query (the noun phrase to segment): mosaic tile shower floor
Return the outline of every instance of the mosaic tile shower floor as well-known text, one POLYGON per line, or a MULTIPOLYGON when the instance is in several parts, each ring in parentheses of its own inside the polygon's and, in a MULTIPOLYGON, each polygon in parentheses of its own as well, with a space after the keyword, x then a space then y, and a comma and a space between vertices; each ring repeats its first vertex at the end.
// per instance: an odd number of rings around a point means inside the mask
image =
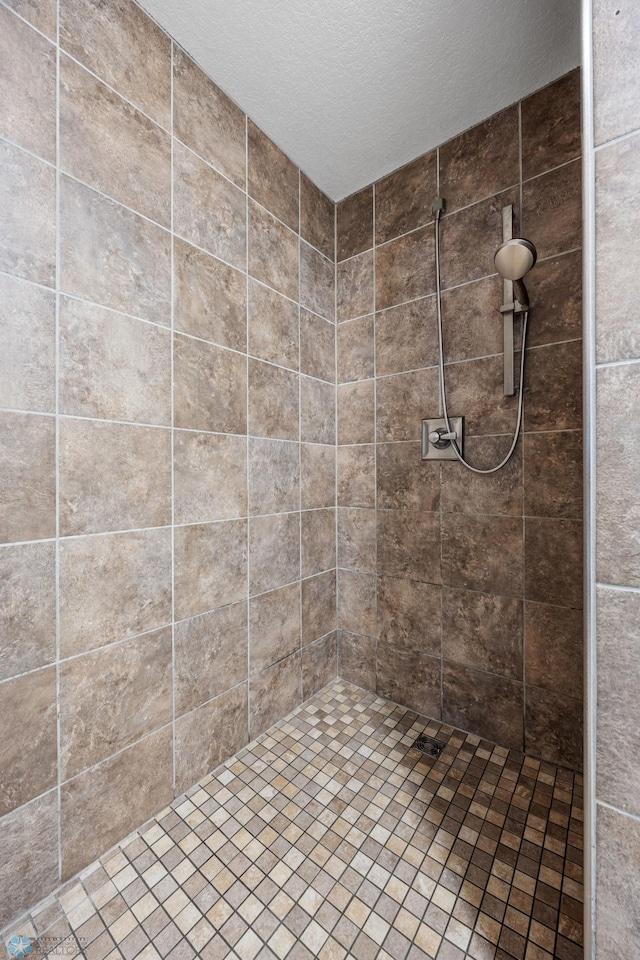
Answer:
POLYGON ((30 956, 83 956, 91 960, 154 960, 288 958, 430 960, 576 960, 582 956, 582 778, 573 772, 531 759, 425 718, 345 682, 335 681, 267 732, 87 870, 10 932, 34 938, 30 956), (447 743, 437 761, 410 748, 419 734, 425 732, 447 743))

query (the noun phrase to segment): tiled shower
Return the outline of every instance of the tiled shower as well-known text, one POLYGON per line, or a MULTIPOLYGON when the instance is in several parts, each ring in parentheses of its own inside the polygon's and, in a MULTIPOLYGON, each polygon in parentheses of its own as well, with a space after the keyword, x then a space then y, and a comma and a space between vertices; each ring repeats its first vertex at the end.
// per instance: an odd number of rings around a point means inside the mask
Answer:
MULTIPOLYGON (((0 926, 42 954, 62 947, 87 958, 340 957, 451 960, 608 960, 638 949, 637 881, 634 735, 619 731, 634 711, 637 526, 626 499, 638 480, 632 453, 603 447, 600 552, 599 824, 599 936, 597 954, 582 929, 584 844, 589 917, 593 703, 587 703, 586 840, 583 835, 583 371, 592 416, 590 355, 593 265, 586 269, 583 327, 583 195, 590 223, 588 164, 596 147, 600 225, 625 239, 621 199, 637 187, 637 103, 618 94, 640 80, 630 55, 618 62, 615 50, 639 36, 638 16, 599 0, 594 11, 596 140, 583 143, 582 94, 592 75, 576 70, 335 204, 133 0, 0 0, 0 485, 0 691, 3 720, 0 825, 0 926), (473 463, 488 467, 507 451, 518 399, 502 395, 502 292, 492 259, 502 240, 502 207, 513 205, 515 233, 535 240, 539 261, 527 282, 533 310, 526 353, 524 426, 513 460, 493 477, 472 477, 457 464, 421 461, 421 419, 440 415, 432 202, 438 193, 448 202, 441 227, 446 375, 450 414, 465 416, 465 451, 473 463), (437 740, 439 756, 421 756, 412 743, 424 731, 437 740)), ((598 308, 599 403, 608 423, 633 403, 636 348, 627 301, 600 297, 598 308)), ((587 264, 597 258, 599 290, 630 288, 619 249, 586 231, 587 264)), ((588 625, 595 571, 587 564, 588 625)))

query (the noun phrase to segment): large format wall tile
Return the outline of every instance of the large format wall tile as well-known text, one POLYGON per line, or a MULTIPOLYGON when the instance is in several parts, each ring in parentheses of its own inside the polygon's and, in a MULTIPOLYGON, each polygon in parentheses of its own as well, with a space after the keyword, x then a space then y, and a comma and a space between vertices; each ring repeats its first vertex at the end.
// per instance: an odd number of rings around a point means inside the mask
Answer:
POLYGON ((245 434, 247 429, 246 362, 244 355, 193 338, 174 335, 174 423, 177 427, 226 433, 245 434))
POLYGON ((436 151, 432 151, 417 158, 376 183, 375 188, 375 226, 376 244, 380 244, 422 226, 433 219, 432 204, 436 195, 437 159, 436 151))
POLYGON ((332 445, 323 445, 311 443, 301 443, 301 510, 333 506, 336 501, 336 447, 332 445))
POLYGON ((247 342, 246 303, 246 278, 244 273, 229 266, 222 261, 175 237, 174 242, 174 326, 176 330, 237 350, 245 351, 247 342))
POLYGON ((338 675, 349 682, 354 683, 368 690, 376 690, 376 640, 369 637, 361 636, 341 630, 339 636, 338 675))
POLYGON ((522 596, 524 547, 523 542, 523 526, 521 518, 444 514, 442 520, 442 581, 450 586, 506 596, 517 597, 522 596), (496 548, 489 553, 486 544, 494 544, 496 548))
POLYGON ((330 259, 334 259, 335 249, 335 204, 301 171, 300 180, 300 220, 301 236, 309 243, 330 259))
POLYGON ((527 179, 577 158, 581 155, 580 70, 576 69, 522 101, 522 155, 523 177, 527 179))
POLYGON ((575 700, 563 694, 558 694, 527 685, 526 690, 525 725, 525 752, 535 756, 543 757, 552 763, 578 770, 582 770, 583 738, 583 707, 582 700, 575 700))
POLYGON ((375 343, 376 355, 376 374, 382 376, 436 365, 438 357, 438 349, 435 299, 431 296, 376 313, 375 343))
POLYGON ((313 695, 335 677, 337 672, 337 636, 335 632, 330 635, 319 640, 303 648, 301 652, 302 660, 302 697, 304 701, 313 695))
POLYGON ((598 960, 617 960, 622 957, 631 956, 637 948, 640 925, 637 891, 638 864, 640 860, 640 823, 638 819, 604 806, 597 806, 597 861, 598 865, 596 895, 598 904, 596 938, 598 960))
POLYGON ((283 709, 288 713, 302 702, 302 664, 300 651, 274 664, 251 679, 249 685, 250 707, 250 737, 255 738, 282 716, 283 709))
POLYGON ((294 442, 266 439, 256 439, 250 438, 249 443, 249 515, 277 513, 298 510, 300 506, 300 449, 298 444, 294 442))
POLYGON ((248 162, 248 191, 250 196, 292 229, 297 231, 299 220, 299 172, 295 165, 252 121, 248 119, 247 138, 248 162))
MULTIPOLYGON (((442 286, 445 290, 456 285, 485 277, 495 273, 494 254, 502 240, 503 207, 510 205, 514 208, 514 235, 518 235, 518 190, 512 188, 480 202, 444 217, 441 226, 441 244, 442 286)), ((434 256, 432 245, 429 250, 431 263, 434 256)), ((428 234, 434 234, 431 227, 428 234)))
POLYGON ((535 269, 528 274, 526 280, 530 301, 534 306, 531 313, 531 321, 528 325, 527 346, 532 347, 546 344, 578 339, 582 338, 582 251, 575 251, 537 263, 535 269))
POLYGON ((637 56, 637 43, 640 30, 639 12, 635 5, 621 6, 610 0, 595 0, 593 12, 594 50, 594 97, 595 141, 598 145, 640 128, 640 113, 637 100, 637 90, 640 79, 640 67, 637 56))
POLYGON ((247 602, 226 605, 219 609, 176 624, 175 629, 175 712, 177 717, 188 712, 244 681, 247 676, 248 653, 247 602))
POLYGON ((341 629, 364 635, 372 638, 376 637, 376 600, 377 578, 375 574, 339 569, 338 574, 339 608, 338 615, 338 624, 341 629))
POLYGON ((55 40, 57 28, 57 0, 7 0, 5 6, 13 10, 48 37, 55 40))
POLYGON ((176 791, 180 792, 185 790, 238 751, 249 739, 247 696, 247 684, 243 683, 182 717, 176 720, 175 746, 176 752, 176 791))
POLYGON ((582 605, 583 556, 583 533, 581 521, 526 518, 525 525, 525 599, 578 608, 582 605))
POLYGON ((301 441, 325 444, 335 444, 336 416, 335 412, 336 398, 336 391, 332 384, 305 377, 300 377, 300 437, 301 441))
POLYGON ((302 643, 306 645, 336 629, 336 574, 334 570, 322 574, 303 580, 301 586, 302 643))
POLYGON ((6 717, 11 718, 12 736, 4 736, 0 750, 4 780, 0 804, 1 816, 49 790, 57 783, 56 686, 56 666, 48 666, 41 669, 7 681, 2 686, 3 710, 6 717))
POLYGON ((176 523, 187 523, 229 519, 247 515, 247 444, 244 437, 175 430, 173 445, 174 518, 176 523))
POLYGON ((435 289, 435 277, 434 254, 435 246, 433 226, 430 225, 401 237, 375 249, 375 286, 376 308, 383 309, 433 293, 435 289))
POLYGON ((311 246, 301 241, 300 246, 300 305, 329 320, 333 320, 335 313, 335 273, 333 261, 326 258, 311 246))
POLYGON ((336 333, 334 324, 306 310, 300 309, 300 371, 304 374, 331 382, 335 382, 335 343, 336 333))
POLYGON ((0 406, 6 408, 51 413, 55 411, 55 300, 53 292, 12 277, 0 275, 0 298, 3 314, 2 326, 3 336, 3 348, 0 357, 0 406))
POLYGON ((444 144, 439 150, 440 170, 439 192, 447 200, 447 211, 452 211, 476 202, 511 186, 519 180, 519 129, 518 106, 514 105, 496 114, 444 144))
POLYGON ((245 598, 247 591, 247 520, 232 520, 223 522, 176 527, 174 535, 174 585, 175 619, 181 620, 245 598))
POLYGON ((51 417, 13 413, 2 413, 0 417, 0 487, 3 493, 0 509, 0 542, 5 542, 43 539, 55 536, 56 529, 55 506, 55 420, 51 417))
POLYGON ((583 692, 583 619, 581 610, 526 600, 524 604, 524 623, 525 629, 526 675, 529 684, 581 700, 583 692))
POLYGON ((466 730, 473 730, 479 735, 510 749, 523 750, 523 692, 522 685, 511 680, 495 676, 464 666, 451 663, 445 661, 443 665, 443 721, 466 730))
POLYGON ((369 186, 359 192, 351 195, 337 204, 336 211, 336 261, 340 261, 358 254, 373 247, 373 187, 369 186))
POLYGON ((0 888, 3 892, 0 911, 0 924, 7 925, 24 911, 25 906, 36 904, 51 892, 59 883, 58 866, 58 804, 57 791, 53 790, 45 795, 3 817, 0 821, 0 840, 4 854, 0 866, 0 888), (20 863, 20 870, 15 870, 15 863, 20 863))
POLYGON ((337 381, 340 383, 369 378, 374 376, 375 355, 374 324, 373 317, 363 317, 337 327, 337 335, 338 350, 337 357, 337 381))
POLYGON ((306 577, 329 570, 336 566, 336 522, 334 509, 303 511, 301 515, 301 577, 306 577))
POLYGON ((248 268, 251 276, 292 299, 297 299, 299 290, 299 243, 296 235, 256 203, 249 201, 248 221, 249 225, 249 259, 248 268))
POLYGON ((2 174, 0 181, 0 270, 48 286, 53 286, 55 278, 56 180, 55 169, 5 141, 0 141, 0 167, 2 174))
POLYGON ((412 580, 380 576, 378 582, 378 637, 386 643, 402 648, 435 656, 441 656, 441 587, 412 580))
POLYGON ((51 542, 5 546, 0 548, 0 632, 3 638, 0 660, 0 679, 6 679, 52 662, 56 656, 56 645, 55 544, 51 542))
POLYGON ((445 587, 442 591, 442 656, 447 660, 516 680, 523 680, 523 633, 522 602, 514 598, 445 587))
POLYGON ((377 546, 378 571, 380 575, 400 577, 436 584, 441 583, 441 570, 439 545, 440 537, 440 515, 436 513, 418 512, 408 512, 397 510, 381 510, 378 515, 377 546))
POLYGON ((392 646, 381 641, 377 645, 376 668, 376 693, 395 702, 400 702, 419 713, 439 720, 441 715, 441 662, 439 658, 392 646))
MULTIPOLYGON (((257 360, 249 359, 249 421, 248 432, 253 436, 275 438, 285 440, 299 440, 299 378, 296 373, 257 360)), ((321 437, 305 437, 305 439, 324 439, 321 437)))
POLYGON ((373 251, 368 251, 362 254, 342 262, 338 264, 336 274, 336 298, 337 320, 341 322, 369 314, 374 310, 374 258, 373 251))
POLYGON ((250 627, 250 675, 259 673, 278 661, 290 656, 301 648, 301 606, 300 583, 294 583, 276 590, 251 599, 249 623, 250 627))
POLYGON ((522 225, 525 235, 534 238, 539 259, 578 248, 581 244, 582 229, 581 164, 576 160, 553 171, 524 183, 522 199, 522 225))
POLYGON ((300 578, 300 513, 288 513, 254 518, 250 520, 249 543, 250 573, 250 594, 258 594, 294 581, 300 578))
POLYGON ((248 319, 249 353, 266 361, 296 370, 299 362, 299 306, 295 303, 252 279, 249 283, 249 308, 248 319))

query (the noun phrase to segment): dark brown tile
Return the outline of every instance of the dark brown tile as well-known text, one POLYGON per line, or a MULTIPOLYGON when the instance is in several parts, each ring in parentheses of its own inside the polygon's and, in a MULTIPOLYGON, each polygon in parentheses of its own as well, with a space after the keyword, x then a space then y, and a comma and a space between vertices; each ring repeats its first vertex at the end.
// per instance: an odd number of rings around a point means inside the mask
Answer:
POLYGON ((17 13, 35 27, 51 39, 56 40, 57 24, 57 0, 7 0, 6 6, 17 13))
POLYGON ((443 662, 443 720, 465 730, 472 730, 478 735, 508 748, 521 751, 523 747, 523 691, 522 684, 456 664, 443 662), (486 703, 492 703, 492 710, 487 712, 486 703))
MULTIPOLYGON (((445 371, 448 409, 450 416, 464 414, 465 436, 506 434, 509 438, 503 453, 507 452, 516 424, 518 400, 518 395, 508 397, 504 395, 504 369, 503 356, 499 355, 447 365, 445 371)), ((519 372, 519 357, 516 353, 515 383, 518 388, 519 372)), ((525 368, 525 389, 531 378, 530 370, 525 368)), ((435 409, 433 402, 430 409, 435 409)))
POLYGON ((247 342, 246 295, 246 279, 244 274, 176 237, 174 241, 174 325, 176 330, 237 350, 245 351, 247 342))
POLYGON ((397 511, 385 510, 378 513, 377 547, 378 557, 378 573, 384 576, 393 576, 437 584, 441 583, 440 554, 438 548, 440 537, 440 516, 436 513, 397 511))
POLYGON ((330 571, 302 581, 301 587, 302 617, 302 643, 306 645, 334 631, 336 627, 336 576, 335 571, 330 571))
POLYGON ((446 587, 442 592, 442 655, 447 660, 516 680, 523 680, 523 628, 522 601, 512 598, 446 587))
POLYGON ((376 511, 369 509, 342 507, 338 510, 338 566, 344 569, 355 570, 374 573, 376 568, 376 511))
POLYGON ((250 591, 252 595, 264 592, 299 579, 300 575, 300 513, 290 513, 254 518, 250 522, 249 546, 250 566, 250 591))
POLYGON ((299 248, 298 236, 252 201, 249 201, 249 272, 251 276, 273 288, 293 300, 298 300, 299 248))
POLYGON ((374 380, 339 385, 337 391, 337 416, 338 444, 363 443, 372 443, 375 439, 375 433, 374 380))
POLYGON ((386 577, 380 577, 378 581, 378 637, 387 644, 407 650, 439 657, 441 653, 441 588, 432 584, 409 580, 386 577))
POLYGON ((60 531, 63 536, 166 525, 171 522, 171 433, 164 429, 98 421, 63 419, 59 427, 59 489, 60 531))
POLYGON ((63 177, 61 187, 60 262, 60 285, 63 292, 145 319, 169 325, 171 313, 170 238, 166 231, 79 183, 63 177))
POLYGON ((525 599, 579 608, 582 602, 583 534, 581 521, 525 518, 525 599))
POLYGON ((0 270, 48 286, 53 286, 55 279, 55 243, 56 221, 55 187, 56 177, 54 168, 6 142, 0 142, 0 163, 3 173, 0 183, 0 270))
POLYGON ((442 297, 442 314, 445 363, 484 357, 502 353, 504 348, 502 315, 498 311, 503 302, 502 280, 498 277, 488 277, 445 292, 442 297))
POLYGON ((579 157, 581 153, 581 83, 580 69, 575 69, 522 101, 522 175, 525 180, 579 157))
POLYGON ((3 652, 0 667, 0 676, 3 680, 47 664, 55 660, 56 609, 55 590, 55 545, 51 542, 1 547, 0 552, 0 628, 3 638, 3 652))
POLYGON ((295 373, 257 360, 249 359, 249 432, 252 436, 267 437, 289 440, 299 440, 299 376, 295 373))
POLYGON ((438 719, 441 715, 441 662, 439 658, 429 656, 423 653, 392 646, 380 640, 377 645, 376 668, 376 693, 393 701, 403 704, 421 714, 438 719))
POLYGON ((6 542, 42 539, 55 536, 56 525, 55 516, 56 483, 55 478, 55 423, 53 418, 27 414, 5 413, 0 416, 0 486, 4 492, 0 509, 0 542, 6 542))
POLYGON ((51 413, 55 411, 55 300, 52 292, 12 277, 0 275, 0 299, 3 311, 3 349, 0 358, 0 407, 51 413))
POLYGON ((582 341, 573 341, 568 343, 545 346, 528 351, 526 359, 524 429, 528 431, 581 429, 582 425, 582 341))
POLYGON ((204 522, 232 518, 247 515, 247 445, 244 437, 231 436, 175 430, 173 444, 174 496, 174 518, 176 523, 204 522))
POLYGON ((144 822, 172 799, 172 756, 171 729, 166 727, 62 786, 61 797, 62 875, 64 880, 72 876, 137 826, 144 822), (101 816, 106 804, 109 811, 109 817, 101 816), (136 790, 131 790, 132 780, 136 782, 136 790))
POLYGON ((376 457, 375 444, 342 446, 337 448, 337 467, 338 475, 337 498, 338 505, 342 507, 363 507, 374 508, 376 503, 376 457))
POLYGON ((582 699, 583 681, 583 624, 582 611, 548 604, 525 601, 524 610, 526 665, 526 676, 529 683, 558 694, 563 694, 576 699, 582 699))
POLYGON ((171 225, 171 140, 168 134, 73 60, 62 55, 60 67, 60 165, 64 171, 166 227, 171 225))
POLYGON ((251 676, 262 672, 274 663, 292 655, 301 648, 301 597, 300 584, 296 582, 276 590, 251 599, 249 623, 250 633, 250 672, 251 676))
POLYGON ((376 248, 375 255, 375 286, 376 308, 380 310, 434 293, 435 289, 434 232, 432 224, 376 248))
POLYGON ((638 128, 638 109, 635 95, 640 77, 640 70, 636 55, 638 37, 640 32, 640 22, 637 9, 633 5, 622 7, 609 0, 596 0, 593 11, 594 59, 594 99, 595 143, 601 144, 638 128))
POLYGON ((175 716, 186 713, 246 680, 248 672, 248 655, 247 602, 226 605, 219 609, 176 624, 174 645, 175 669, 175 716))
POLYGON ((116 0, 108 5, 91 0, 63 0, 60 4, 60 46, 159 123, 168 128, 170 123, 171 103, 171 39, 131 0, 116 0))
POLYGON ((373 246, 373 187, 369 186, 356 193, 351 195, 338 203, 336 207, 336 260, 340 261, 356 255, 373 246))
POLYGON ((423 225, 433 220, 432 205, 436 193, 437 159, 436 150, 419 157, 375 184, 376 243, 380 244, 423 225))
POLYGON ((11 718, 13 734, 3 738, 1 750, 2 766, 6 777, 0 802, 0 811, 2 815, 31 800, 55 786, 57 779, 56 690, 56 667, 49 666, 2 683, 3 709, 6 719, 11 718))
POLYGON ((582 220, 581 163, 577 160, 551 172, 524 183, 522 190, 522 228, 526 236, 532 239, 536 246, 539 259, 549 257, 580 247, 582 242, 582 220))
POLYGON ((440 509, 440 464, 436 462, 426 462, 421 460, 421 446, 419 441, 383 443, 377 444, 377 506, 382 509, 394 509, 436 511, 440 509))
POLYGON ((598 688, 597 705, 597 796, 609 804, 628 811, 636 816, 640 815, 640 800, 638 768, 636 762, 640 745, 639 738, 637 680, 637 629, 640 610, 640 594, 601 587, 597 592, 597 680, 598 688))
POLYGON ((601 362, 638 358, 640 354, 640 339, 636 325, 632 320, 635 310, 633 291, 636 274, 633 259, 629 254, 635 243, 634 229, 640 184, 640 136, 636 135, 598 151, 596 162, 596 337, 597 359, 601 362))
POLYGON ((582 435, 580 431, 527 434, 524 438, 524 511, 526 515, 580 519, 583 512, 583 453, 582 435))
POLYGON ((4 852, 0 869, 0 923, 7 925, 52 892, 58 884, 58 807, 57 790, 51 792, 3 817, 0 821, 0 837, 4 852), (16 877, 14 866, 20 862, 21 868, 16 877), (30 854, 35 848, 38 852, 37 857, 30 854))
POLYGON ((442 573, 443 583, 455 587, 511 597, 521 597, 523 589, 523 567, 524 553, 522 520, 518 518, 467 515, 463 518, 455 514, 442 514, 442 573))
MULTIPOLYGON (((523 490, 522 469, 522 447, 520 442, 507 464, 495 473, 486 475, 469 473, 458 462, 450 461, 442 463, 442 510, 451 513, 507 515, 514 516, 521 515, 523 490)), ((510 446, 511 438, 495 437, 468 437, 463 453, 469 462, 480 469, 489 469, 501 462, 510 446)))
POLYGON ((249 439, 249 511, 250 515, 274 513, 298 510, 300 506, 300 453, 298 444, 288 441, 253 439, 249 439))
POLYGON ((335 632, 328 636, 323 638, 303 648, 302 653, 302 675, 303 699, 308 699, 337 675, 337 636, 335 632))
POLYGON ((297 304, 281 296, 274 291, 254 281, 249 281, 249 353, 273 363, 297 370, 299 359, 299 310, 297 304))
POLYGON ((341 678, 371 691, 375 691, 376 685, 376 654, 377 640, 340 630, 338 641, 338 674, 341 678))
POLYGON ((176 791, 184 791, 233 755, 249 741, 247 683, 228 691, 192 712, 176 720, 175 748, 176 752, 176 791))
POLYGON ((62 657, 73 656, 99 646, 163 626, 171 621, 171 532, 168 528, 119 534, 83 537, 61 541, 60 547, 60 653, 62 657))
POLYGON ((538 263, 526 279, 527 289, 531 306, 531 319, 528 326, 527 347, 581 338, 582 334, 582 253, 578 251, 538 263))
POLYGON ((171 422, 171 333, 167 329, 119 314, 92 304, 61 297, 59 311, 59 411, 69 415, 131 421, 169 426, 171 422))
POLYGON ((247 428, 246 393, 246 359, 239 354, 193 338, 174 335, 174 422, 176 427, 229 433, 244 434, 247 428))
POLYGON ((343 630, 356 632, 372 638, 376 636, 376 601, 377 579, 376 575, 347 570, 338 570, 338 593, 339 597, 338 616, 339 627, 343 630))
POLYGON ((297 652, 267 669, 250 680, 250 734, 253 739, 283 716, 283 712, 288 713, 302 702, 302 677, 301 654, 297 652))
POLYGON ((375 354, 373 317, 367 317, 337 326, 337 342, 338 346, 337 361, 337 377, 338 383, 349 382, 362 379, 368 379, 374 376, 374 358, 375 354))
POLYGON ((631 956, 636 948, 638 919, 636 890, 638 878, 638 864, 640 856, 640 827, 637 819, 600 805, 597 810, 597 911, 596 915, 597 925, 596 941, 599 958, 603 960, 616 960, 620 957, 631 956))
POLYGON ((302 376, 300 380, 300 437, 301 441, 325 444, 335 444, 336 419, 335 412, 335 387, 331 384, 302 376))
POLYGON ((244 190, 245 184, 245 115, 203 71, 175 44, 173 57, 174 80, 173 87, 174 135, 244 190))
POLYGON ((335 446, 302 443, 301 448, 301 510, 334 506, 336 502, 336 450, 335 446))
MULTIPOLYGON (((441 225, 441 244, 442 288, 444 289, 495 274, 494 255, 503 240, 503 207, 512 204, 514 212, 514 235, 518 235, 519 189, 512 188, 445 217, 441 225)), ((537 245, 537 236, 530 230, 532 238, 537 245)), ((433 247, 429 259, 433 260, 433 247)), ((538 247, 538 255, 543 256, 538 247)))
POLYGON ((0 12, 0 88, 4 109, 0 124, 0 134, 20 146, 55 164, 56 156, 56 57, 54 45, 45 39, 3 7, 0 12))
POLYGON ((300 305, 329 320, 334 320, 335 314, 335 270, 333 261, 328 259, 311 246, 301 241, 300 246, 300 305))
MULTIPOLYGON (((376 419, 377 441, 420 440, 422 431, 422 419, 437 413, 439 406, 439 383, 437 367, 405 373, 378 379, 376 385, 376 419)), ((452 405, 452 413, 456 408, 452 405)))
POLYGON ((300 178, 300 229, 301 237, 333 261, 335 253, 335 204, 302 172, 300 178))
POLYGON ((640 364, 630 364, 600 369, 597 375, 597 413, 596 436, 597 460, 596 549, 597 577, 600 582, 640 588, 640 506, 638 478, 638 444, 640 440, 640 422, 634 409, 640 389, 640 364))
POLYGON ((438 352, 435 298, 429 297, 382 311, 376 314, 375 342, 376 346, 376 370, 378 377, 435 365, 438 359, 438 352))
POLYGON ((517 183, 520 177, 519 158, 519 106, 514 105, 496 114, 441 146, 439 151, 440 165, 439 191, 447 202, 447 210, 452 211, 493 195, 517 183))
POLYGON ((334 383, 336 379, 335 341, 336 331, 333 323, 302 309, 300 313, 300 364, 301 372, 310 376, 334 383))
POLYGON ((60 683, 61 779, 67 780, 111 756, 170 721, 172 717, 172 636, 169 628, 68 660, 60 666, 60 683))
POLYGON ((371 313, 374 308, 374 258, 373 251, 369 251, 339 263, 336 270, 336 298, 337 320, 341 322, 371 313))
POLYGON ((297 167, 249 118, 247 127, 248 145, 248 189, 249 195, 292 229, 297 231, 299 223, 299 172, 297 167))
POLYGON ((301 574, 303 578, 334 568, 336 564, 336 526, 335 509, 304 511, 301 515, 301 547, 302 551, 301 574))
POLYGON ((211 524, 193 525, 175 528, 175 565, 174 584, 175 620, 184 619, 245 598, 247 591, 247 520, 234 520, 211 524))
POLYGON ((552 763, 578 770, 582 770, 583 740, 583 707, 582 700, 575 700, 563 694, 558 694, 527 685, 526 690, 525 749, 526 753, 552 763))
POLYGON ((244 193, 178 142, 174 142, 173 177, 174 231, 184 238, 239 269, 244 269, 246 262, 246 203, 244 193))

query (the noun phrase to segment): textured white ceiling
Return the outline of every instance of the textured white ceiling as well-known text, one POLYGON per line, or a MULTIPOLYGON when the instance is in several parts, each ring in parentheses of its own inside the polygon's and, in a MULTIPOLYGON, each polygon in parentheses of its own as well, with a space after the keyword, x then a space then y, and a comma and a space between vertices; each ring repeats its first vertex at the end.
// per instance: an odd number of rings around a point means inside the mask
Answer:
POLYGON ((285 152, 335 201, 353 192, 549 82, 578 65, 580 56, 579 0, 262 0, 141 0, 144 7, 285 152))

